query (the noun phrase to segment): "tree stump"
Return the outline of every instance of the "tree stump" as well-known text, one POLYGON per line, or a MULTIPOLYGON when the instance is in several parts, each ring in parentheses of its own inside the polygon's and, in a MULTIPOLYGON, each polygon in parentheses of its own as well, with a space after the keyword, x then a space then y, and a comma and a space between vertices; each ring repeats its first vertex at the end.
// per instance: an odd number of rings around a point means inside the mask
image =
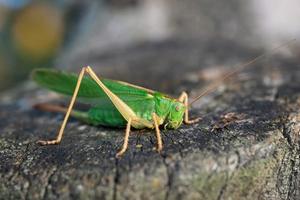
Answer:
MULTIPOLYGON (((52 146, 40 146, 35 143, 38 139, 54 138, 62 120, 63 114, 47 113, 33 109, 32 104, 50 99, 53 95, 29 82, 18 88, 7 92, 1 95, 0 112, 0 199, 158 199, 300 199, 299 153, 300 110, 300 69, 296 59, 279 56, 272 57, 258 62, 237 75, 234 79, 222 84, 215 92, 207 95, 192 106, 191 117, 201 116, 202 120, 192 125, 182 125, 178 130, 162 130, 164 149, 160 155, 155 150, 156 141, 154 130, 133 130, 130 138, 128 150, 121 159, 116 159, 115 154, 122 144, 124 129, 93 127, 73 119, 70 120, 61 144, 52 146)), ((79 66, 90 64, 102 76, 126 81, 177 95, 184 89, 193 97, 199 94, 204 85, 218 78, 233 65, 262 53, 262 50, 246 48, 231 41, 171 41, 156 43, 147 43, 127 49, 121 49, 105 54, 84 55, 71 63, 77 66, 68 70, 78 72, 79 66)))

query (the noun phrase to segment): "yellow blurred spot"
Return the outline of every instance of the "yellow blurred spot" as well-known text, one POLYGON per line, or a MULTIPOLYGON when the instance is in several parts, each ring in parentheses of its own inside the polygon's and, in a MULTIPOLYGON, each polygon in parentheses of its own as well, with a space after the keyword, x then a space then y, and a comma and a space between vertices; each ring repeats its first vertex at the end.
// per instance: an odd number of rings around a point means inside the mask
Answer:
POLYGON ((23 9, 17 16, 15 20, 13 25, 12 32, 14 43, 17 49, 23 54, 37 60, 43 59, 53 55, 60 45, 63 38, 64 26, 62 13, 56 8, 48 4, 44 3, 38 4, 33 4, 23 9))

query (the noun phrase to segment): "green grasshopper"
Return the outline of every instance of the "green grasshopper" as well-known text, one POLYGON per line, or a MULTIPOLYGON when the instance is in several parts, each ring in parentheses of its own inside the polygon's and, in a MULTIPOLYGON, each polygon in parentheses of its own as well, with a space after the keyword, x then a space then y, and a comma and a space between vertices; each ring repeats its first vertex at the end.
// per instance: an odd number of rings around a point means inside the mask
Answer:
MULTIPOLYGON (((157 151, 161 152, 163 146, 159 127, 162 126, 166 129, 178 129, 182 123, 189 124, 197 122, 200 118, 190 120, 188 108, 203 96, 216 89, 220 83, 229 78, 245 67, 266 56, 265 53, 237 67, 232 71, 228 73, 219 80, 212 84, 190 103, 188 103, 188 96, 186 92, 182 92, 180 96, 176 99, 155 91, 128 83, 124 82, 107 79, 100 79, 89 66, 82 68, 79 76, 65 72, 47 69, 37 69, 33 71, 32 76, 33 80, 41 86, 61 94, 72 96, 69 106, 67 108, 46 104, 41 107, 43 110, 62 112, 66 113, 62 124, 56 139, 52 140, 39 140, 38 143, 43 145, 60 144, 69 116, 71 116, 89 124, 97 126, 98 125, 114 127, 126 127, 123 146, 115 156, 120 157, 127 149, 131 126, 137 129, 145 129, 143 128, 155 129, 157 141, 157 151), (77 96, 81 102, 91 104, 90 109, 86 112, 72 109, 77 96), (86 72, 90 77, 84 77, 86 72)), ((272 52, 287 44, 286 43, 273 49, 272 52)))

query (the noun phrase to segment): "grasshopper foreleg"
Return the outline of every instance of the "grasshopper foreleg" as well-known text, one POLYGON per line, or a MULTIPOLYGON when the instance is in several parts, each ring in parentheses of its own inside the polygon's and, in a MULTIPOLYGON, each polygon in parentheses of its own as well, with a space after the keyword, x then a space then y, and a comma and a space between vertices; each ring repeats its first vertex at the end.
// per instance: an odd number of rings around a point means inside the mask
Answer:
POLYGON ((188 96, 186 92, 182 92, 179 98, 178 97, 178 101, 182 102, 184 104, 186 108, 184 116, 184 123, 188 124, 192 124, 197 122, 202 119, 201 117, 195 118, 197 119, 190 120, 189 117, 188 102, 188 96))

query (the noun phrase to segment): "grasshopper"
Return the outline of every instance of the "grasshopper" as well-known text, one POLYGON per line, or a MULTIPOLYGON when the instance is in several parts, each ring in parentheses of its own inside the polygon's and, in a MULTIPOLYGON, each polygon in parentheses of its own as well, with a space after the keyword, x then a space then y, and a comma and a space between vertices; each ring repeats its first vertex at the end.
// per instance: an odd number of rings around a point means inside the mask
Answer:
MULTIPOLYGON (((42 145, 48 145, 59 144, 62 139, 67 122, 70 116, 92 125, 98 126, 98 125, 114 127, 126 127, 122 148, 117 152, 116 157, 120 157, 127 149, 131 126, 137 129, 145 129, 143 128, 155 129, 157 142, 157 151, 162 152, 163 145, 159 127, 162 126, 166 129, 178 129, 182 123, 191 124, 198 122, 200 118, 191 120, 189 117, 189 107, 203 96, 213 91, 224 81, 232 76, 245 67, 250 65, 268 54, 264 53, 238 66, 220 79, 207 87, 199 96, 195 98, 192 102, 188 103, 188 93, 182 92, 178 99, 172 98, 165 94, 125 82, 99 78, 90 66, 82 68, 78 77, 77 75, 61 71, 46 69, 37 69, 33 71, 32 76, 33 80, 41 86, 61 94, 72 96, 70 103, 68 108, 46 104, 39 108, 50 111, 62 112, 66 113, 56 139, 52 140, 40 140, 36 142, 42 145), (79 101, 92 105, 87 112, 72 109, 78 96, 79 101), (87 73, 89 77, 83 76, 87 73)), ((292 41, 290 41, 273 49, 272 52, 286 45, 292 41)))

